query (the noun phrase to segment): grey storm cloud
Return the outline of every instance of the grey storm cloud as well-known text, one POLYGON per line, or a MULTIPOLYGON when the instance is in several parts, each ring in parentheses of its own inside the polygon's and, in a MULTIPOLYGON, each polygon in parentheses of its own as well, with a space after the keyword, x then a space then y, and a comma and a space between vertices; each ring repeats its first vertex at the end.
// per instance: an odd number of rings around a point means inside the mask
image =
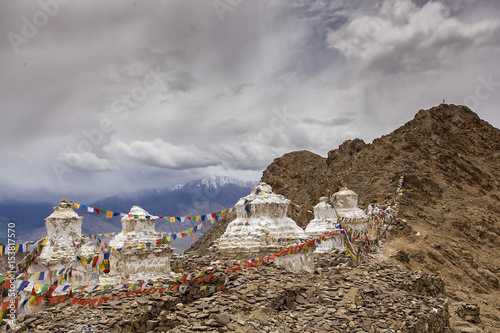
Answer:
POLYGON ((233 94, 238 95, 240 94, 247 88, 254 86, 254 84, 252 83, 241 83, 231 88, 231 92, 232 90, 233 94))
POLYGON ((361 138, 368 142, 404 124, 420 109, 435 106, 445 98, 447 102, 467 105, 497 128, 500 124, 497 106, 500 101, 500 2, 484 0, 420 0, 334 1, 312 0, 266 0, 227 2, 229 7, 219 8, 212 1, 156 0, 141 2, 131 0, 89 1, 48 0, 29 2, 4 1, 0 3, 0 143, 1 165, 0 194, 57 197, 73 194, 94 199, 120 191, 167 186, 211 174, 225 174, 249 180, 257 180, 267 165, 284 153, 305 149, 324 155, 347 139, 361 138))
POLYGON ((337 117, 324 121, 317 119, 309 117, 305 117, 301 119, 301 121, 307 124, 314 124, 324 126, 328 126, 332 127, 339 126, 347 125, 351 123, 356 120, 353 118, 339 116, 341 117, 337 117))

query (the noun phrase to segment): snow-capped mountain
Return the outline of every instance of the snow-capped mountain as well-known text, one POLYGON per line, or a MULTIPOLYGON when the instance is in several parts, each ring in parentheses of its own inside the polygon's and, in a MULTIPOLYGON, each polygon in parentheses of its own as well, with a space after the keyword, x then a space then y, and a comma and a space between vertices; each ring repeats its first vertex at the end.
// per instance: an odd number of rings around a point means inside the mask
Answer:
POLYGON ((242 181, 242 180, 227 176, 207 176, 199 180, 195 180, 190 182, 185 185, 190 186, 210 188, 218 188, 230 184, 246 188, 252 188, 256 182, 248 181, 242 181))

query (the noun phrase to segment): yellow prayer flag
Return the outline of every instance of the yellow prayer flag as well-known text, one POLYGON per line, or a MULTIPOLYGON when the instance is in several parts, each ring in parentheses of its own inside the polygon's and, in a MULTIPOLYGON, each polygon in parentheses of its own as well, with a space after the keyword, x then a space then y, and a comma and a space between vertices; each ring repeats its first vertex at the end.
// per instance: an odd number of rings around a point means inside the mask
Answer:
POLYGON ((140 248, 145 248, 145 244, 143 242, 141 245, 140 243, 140 248))
POLYGON ((196 216, 196 222, 198 222, 200 220, 201 216, 196 216))
POLYGON ((166 237, 167 242, 170 243, 171 243, 171 236, 170 235, 166 237))
POLYGON ((32 296, 29 301, 29 306, 34 306, 35 302, 37 297, 36 296, 32 296))
POLYGON ((223 210, 221 213, 223 217, 225 217, 227 212, 226 210, 223 210))
POLYGON ((87 259, 81 259, 81 263, 83 267, 87 261, 87 259))
POLYGON ((211 224, 214 224, 214 218, 213 218, 211 219, 210 220, 211 224))
POLYGON ((43 242, 42 241, 41 245, 46 245, 47 241, 48 243, 48 238, 45 238, 43 242))
POLYGON ((37 281, 40 275, 40 272, 36 272, 33 277, 33 281, 37 281))
POLYGON ((175 217, 169 217, 169 221, 172 223, 175 222, 175 217))
POLYGON ((77 209, 81 208, 80 207, 80 204, 76 203, 74 203, 74 207, 77 209))
MULTIPOLYGON (((38 284, 35 284, 34 289, 35 289, 35 293, 39 291, 37 290, 42 286, 44 285, 41 283, 38 284)), ((37 273, 38 275, 40 274, 38 273, 37 273)))
POLYGON ((231 207, 228 211, 229 213, 233 212, 233 207, 231 207))
POLYGON ((113 216, 113 212, 111 211, 107 211, 106 216, 108 218, 112 218, 113 216))
POLYGON ((99 266, 99 270, 102 271, 104 271, 105 268, 103 263, 102 262, 99 266))

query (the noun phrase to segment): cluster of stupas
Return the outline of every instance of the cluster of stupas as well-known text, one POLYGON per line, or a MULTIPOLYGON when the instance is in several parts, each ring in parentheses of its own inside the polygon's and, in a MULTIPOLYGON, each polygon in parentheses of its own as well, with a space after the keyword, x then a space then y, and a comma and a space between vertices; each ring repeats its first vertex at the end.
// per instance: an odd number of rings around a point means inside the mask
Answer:
MULTIPOLYGON (((330 232, 335 232, 338 217, 353 219, 353 222, 346 222, 345 226, 354 228, 357 230, 366 230, 367 224, 367 216, 364 211, 357 206, 358 200, 358 195, 354 192, 343 187, 340 191, 327 197, 321 197, 319 202, 313 209, 314 215, 314 219, 310 221, 305 230, 308 237, 313 238, 319 237, 330 232), (360 221, 354 219, 366 219, 360 221)), ((316 252, 321 253, 328 253, 335 249, 341 251, 345 249, 343 242, 339 233, 324 241, 316 248, 316 252)))
MULTIPOLYGON (((37 258, 29 268, 28 273, 34 272, 53 271, 71 267, 78 268, 71 270, 71 275, 65 283, 72 284, 96 284, 96 279, 105 284, 120 283, 121 278, 132 281, 156 279, 170 275, 170 259, 173 249, 167 244, 157 244, 157 240, 161 238, 161 233, 155 231, 155 219, 150 218, 150 214, 135 205, 127 216, 122 217, 122 231, 113 237, 109 243, 114 250, 109 255, 110 274, 103 274, 99 269, 99 265, 86 264, 82 265, 76 260, 80 258, 85 259, 103 255, 89 239, 82 242, 82 218, 74 210, 74 204, 63 198, 52 214, 45 219, 48 241, 37 258)), ((54 278, 47 274, 44 283, 52 283, 54 278)))
MULTIPOLYGON (((215 243, 216 250, 220 255, 236 259, 250 259, 282 251, 294 245, 335 231, 338 217, 348 218, 344 226, 363 231, 367 228, 367 216, 364 211, 357 207, 358 195, 344 187, 335 194, 320 198, 320 202, 314 208, 315 218, 308 224, 305 231, 286 215, 291 202, 282 195, 272 193, 272 187, 265 183, 259 183, 252 190, 250 194, 240 199, 235 205, 236 219, 230 222, 225 232, 215 243)), ((162 234, 155 231, 155 220, 148 212, 137 206, 133 206, 129 214, 122 217, 122 231, 114 236, 109 242, 109 246, 114 249, 109 255, 110 270, 104 274, 99 270, 99 265, 78 265, 78 269, 74 270, 67 283, 80 284, 91 284, 97 278, 105 284, 119 283, 121 279, 133 281, 155 279, 161 278, 171 274, 170 263, 172 249, 169 244, 157 243, 162 234)), ((29 269, 29 272, 54 271, 69 267, 78 258, 95 258, 99 253, 92 241, 82 242, 82 218, 74 210, 74 204, 63 199, 46 220, 48 240, 37 259, 29 269)), ((313 252, 328 252, 345 249, 341 236, 337 233, 312 250, 303 249, 290 255, 275 257, 275 263, 289 270, 312 270, 314 266, 313 252)), ((43 282, 50 284, 53 277, 47 276, 43 282)))
MULTIPOLYGON (((313 208, 315 217, 308 225, 304 232, 295 222, 286 215, 291 202, 283 196, 272 193, 272 188, 268 184, 260 183, 252 189, 251 194, 240 199, 235 206, 237 216, 235 220, 230 222, 225 232, 216 243, 216 248, 219 254, 233 258, 243 258, 247 259, 275 253, 283 250, 307 239, 313 239, 335 231, 338 217, 342 217, 351 219, 343 226, 365 231, 368 224, 367 216, 364 211, 357 206, 358 196, 354 191, 343 188, 335 194, 320 198, 320 202, 313 208), (287 240, 294 240, 291 245, 287 240)), ((275 257, 275 263, 281 265, 290 270, 311 270, 314 266, 314 261, 311 251, 303 250, 290 256, 275 257)), ((330 238, 323 241, 314 251, 323 253, 345 249, 341 236, 338 232, 330 238)))

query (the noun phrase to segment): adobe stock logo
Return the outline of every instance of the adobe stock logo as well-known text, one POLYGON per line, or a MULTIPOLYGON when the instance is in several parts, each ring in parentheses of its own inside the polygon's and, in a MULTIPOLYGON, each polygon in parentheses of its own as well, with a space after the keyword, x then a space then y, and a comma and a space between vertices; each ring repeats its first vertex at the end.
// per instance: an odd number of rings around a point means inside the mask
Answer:
POLYGON ((38 34, 40 29, 46 26, 51 18, 53 18, 59 13, 60 5, 64 5, 70 2, 72 0, 39 0, 38 3, 41 9, 33 14, 31 18, 24 16, 20 19, 23 23, 19 34, 10 31, 7 36, 15 53, 19 53, 20 49, 20 46, 28 44, 31 39, 35 38, 38 34))
POLYGON ((491 73, 487 78, 487 79, 482 76, 478 77, 479 84, 475 88, 474 95, 470 95, 465 98, 463 104, 468 106, 474 110, 478 108, 480 104, 480 101, 484 101, 490 98, 493 93, 495 92, 497 87, 500 87, 500 82, 493 81, 493 76, 491 73))
POLYGON ((243 2, 243 0, 213 0, 212 4, 218 16, 221 21, 224 21, 224 14, 227 12, 231 12, 243 2))

